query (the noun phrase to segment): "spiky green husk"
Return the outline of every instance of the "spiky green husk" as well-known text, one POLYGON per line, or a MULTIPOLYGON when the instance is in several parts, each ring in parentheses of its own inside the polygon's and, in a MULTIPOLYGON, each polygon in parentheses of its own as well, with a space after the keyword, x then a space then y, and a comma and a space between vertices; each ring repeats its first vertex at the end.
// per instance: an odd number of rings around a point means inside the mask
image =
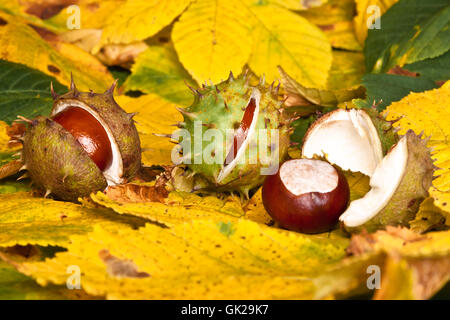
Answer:
POLYGON ((406 134, 407 141, 408 157, 406 168, 402 179, 394 194, 386 206, 374 217, 365 223, 357 227, 348 227, 344 225, 344 228, 351 233, 359 232, 364 229, 369 232, 373 232, 377 230, 382 229, 388 225, 395 226, 408 226, 408 222, 414 219, 421 202, 429 195, 428 191, 432 184, 435 167, 432 160, 430 150, 426 145, 427 140, 423 139, 415 134, 411 129, 406 134))
POLYGON ((44 117, 38 117, 30 123, 29 127, 24 137, 23 156, 23 161, 30 177, 37 186, 55 195, 62 200, 72 201, 76 201, 78 197, 88 196, 92 192, 105 189, 107 185, 106 180, 99 169, 86 152, 72 135, 60 125, 51 119, 44 117))
POLYGON ((123 166, 123 177, 127 179, 131 178, 139 169, 141 165, 141 151, 139 135, 132 119, 134 114, 128 114, 114 101, 113 94, 115 83, 111 88, 102 94, 90 92, 79 92, 72 82, 71 90, 65 94, 56 97, 52 113, 52 117, 62 105, 70 106, 73 102, 82 103, 88 108, 99 115, 109 128, 110 128, 122 156, 123 166))
POLYGON ((375 107, 373 108, 364 109, 371 118, 374 125, 377 130, 381 142, 383 153, 383 155, 386 155, 393 145, 394 145, 399 141, 399 137, 393 125, 394 121, 390 121, 386 120, 384 116, 379 113, 375 107))
MULTIPOLYGON (((200 121, 204 124, 197 130, 203 135, 209 129, 218 129, 224 138, 222 148, 225 159, 227 149, 226 144, 227 130, 236 129, 240 124, 252 93, 253 87, 248 84, 248 79, 245 75, 235 79, 231 75, 228 80, 216 85, 206 86, 196 91, 194 104, 184 110, 180 110, 185 118, 181 127, 187 129, 194 138, 195 122, 200 121)), ((219 174, 224 167, 224 163, 195 163, 195 157, 202 156, 210 142, 203 142, 203 147, 195 150, 195 142, 192 138, 192 145, 190 162, 187 166, 194 176, 198 176, 202 180, 206 179, 211 184, 210 188, 216 191, 237 191, 246 196, 250 190, 262 184, 265 177, 260 170, 274 164, 262 164, 257 155, 259 150, 248 157, 249 146, 247 146, 245 162, 238 164, 222 181, 218 180, 219 174), (201 154, 197 153, 201 148, 201 154)), ((256 86, 261 94, 256 130, 263 129, 277 129, 279 134, 279 142, 278 147, 279 155, 275 162, 281 163, 287 155, 287 151, 289 144, 290 126, 290 120, 282 108, 282 101, 279 101, 277 91, 272 85, 267 87, 261 84, 256 86)), ((269 149, 275 147, 268 145, 268 156, 274 151, 269 149)), ((268 132, 268 142, 270 137, 268 132)))

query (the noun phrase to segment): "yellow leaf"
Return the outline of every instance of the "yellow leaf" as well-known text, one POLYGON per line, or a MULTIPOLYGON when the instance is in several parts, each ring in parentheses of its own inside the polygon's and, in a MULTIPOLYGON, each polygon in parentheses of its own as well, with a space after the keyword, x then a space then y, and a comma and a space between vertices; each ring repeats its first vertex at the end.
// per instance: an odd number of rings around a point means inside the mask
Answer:
POLYGON ((112 12, 104 27, 101 42, 92 50, 97 53, 104 44, 126 44, 146 39, 152 36, 169 24, 179 15, 184 11, 186 7, 190 4, 191 0, 167 0, 163 1, 155 0, 129 0, 112 12))
POLYGON ((392 103, 385 111, 388 120, 400 119, 393 125, 401 129, 399 133, 403 134, 410 128, 418 134, 423 131, 425 137, 431 137, 427 145, 433 149, 432 157, 436 159, 434 163, 440 169, 435 172, 436 179, 433 182, 433 187, 430 188, 430 194, 435 200, 435 205, 447 213, 450 212, 450 118, 450 87, 448 83, 440 88, 420 93, 412 93, 398 102, 392 103))
POLYGON ((142 159, 143 164, 148 166, 155 165, 169 165, 173 164, 171 158, 171 152, 175 145, 169 142, 169 138, 153 135, 156 134, 172 134, 175 128, 173 125, 178 121, 184 121, 181 113, 176 110, 176 104, 167 101, 154 94, 140 96, 139 98, 133 98, 126 96, 120 96, 116 97, 117 103, 129 113, 138 112, 134 118, 140 136, 141 146, 143 150, 142 159))
POLYGON ((370 179, 369 177, 359 172, 343 171, 345 172, 343 172, 348 182, 350 190, 350 201, 353 201, 363 197, 370 189, 370 184, 369 186, 370 179))
POLYGON ((8 144, 10 137, 8 136, 7 131, 6 131, 9 126, 6 122, 2 121, 0 121, 0 153, 9 152, 11 152, 18 148, 11 148, 8 144))
POLYGON ((320 29, 299 15, 285 9, 273 6, 248 6, 255 24, 252 33, 253 47, 249 65, 254 72, 260 75, 264 74, 269 84, 279 78, 277 67, 281 66, 284 70, 288 70, 291 76, 305 87, 320 88, 325 87, 332 60, 331 47, 327 38, 320 29))
MULTIPOLYGON (((305 10, 316 7, 320 6, 322 4, 327 2, 327 0, 293 0, 265 0, 264 3, 272 4, 284 7, 291 10, 305 10)), ((247 3, 257 5, 259 5, 263 2, 260 0, 245 0, 247 3)))
POLYGON ((438 230, 446 227, 444 225, 450 225, 450 214, 445 212, 434 205, 434 198, 429 197, 420 204, 419 210, 416 215, 415 219, 409 222, 411 229, 418 233, 422 233, 431 230, 438 230))
POLYGON ((181 192, 171 192, 165 203, 155 202, 142 202, 138 203, 122 202, 116 199, 112 199, 103 193, 98 192, 95 194, 91 194, 91 198, 95 203, 104 207, 109 208, 120 214, 125 214, 132 215, 147 219, 164 225, 171 226, 179 223, 196 219, 207 219, 218 220, 225 219, 232 220, 244 215, 240 203, 235 201, 221 200, 214 196, 201 197, 194 194, 181 192))
POLYGON ((245 216, 249 220, 263 224, 271 225, 275 222, 273 220, 265 209, 262 200, 262 188, 260 188, 252 197, 246 207, 245 216))
POLYGON ((162 228, 150 224, 143 228, 133 231, 96 227, 94 232, 87 237, 73 237, 71 245, 67 252, 58 253, 55 258, 42 262, 21 264, 18 270, 33 277, 42 285, 50 283, 63 284, 67 279, 66 269, 68 265, 78 265, 83 272, 82 288, 89 294, 103 296, 112 299, 278 299, 320 298, 331 293, 324 289, 320 296, 316 296, 314 283, 311 278, 343 257, 347 240, 336 240, 331 242, 264 226, 245 220, 230 223, 199 220, 178 225, 171 229, 162 228), (110 261, 120 261, 123 270, 115 270, 110 261))
POLYGON ((16 21, 15 18, 0 11, 0 17, 8 23, 0 27, 0 45, 3 49, 0 53, 0 58, 10 61, 24 64, 32 68, 37 69, 49 75, 54 77, 63 84, 68 85, 70 84, 71 73, 73 73, 78 88, 86 91, 90 89, 101 92, 108 88, 112 83, 113 79, 107 69, 96 59, 92 56, 76 46, 59 42, 53 42, 51 45, 41 38, 38 33, 29 26, 16 21))
MULTIPOLYGON (((80 30, 87 29, 100 29, 104 27, 106 22, 119 7, 127 1, 125 0, 104 0, 100 1, 96 0, 79 0, 75 3, 80 9, 80 30)), ((56 15, 46 20, 46 23, 58 26, 62 29, 67 30, 67 22, 73 15, 73 11, 67 11, 68 5, 56 15)))
POLYGON ((172 39, 180 60, 186 69, 199 84, 210 80, 215 83, 225 80, 231 71, 236 75, 240 74, 250 55, 252 40, 248 23, 248 17, 246 9, 239 0, 219 0, 214 2, 207 0, 199 0, 194 2, 175 24, 172 35, 172 39))
POLYGON ((26 24, 31 24, 35 26, 41 27, 53 32, 59 32, 63 31, 67 29, 65 21, 63 26, 55 25, 53 23, 49 23, 45 20, 40 19, 35 13, 32 7, 32 1, 14 0, 0 0, 0 11, 4 11, 4 12, 14 16, 16 22, 20 22, 26 24))
POLYGON ((352 100, 354 98, 363 96, 364 90, 360 85, 362 77, 365 71, 364 64, 364 57, 362 53, 341 51, 333 50, 333 62, 325 88, 321 89, 305 87, 292 78, 290 72, 280 68, 280 72, 283 84, 289 95, 297 95, 302 97, 315 104, 323 106, 335 106, 339 103, 352 100))
POLYGON ((16 245, 38 244, 44 246, 50 245, 59 246, 67 246, 70 236, 76 234, 85 234, 93 229, 94 225, 99 224, 112 225, 116 227, 139 226, 143 224, 142 220, 135 218, 127 218, 120 216, 114 215, 112 211, 104 209, 88 209, 76 204, 31 196, 32 195, 28 193, 21 192, 17 193, 0 195, 0 228, 2 231, 0 234, 0 247, 4 247, 16 245))
POLYGON ((376 291, 374 299, 428 299, 450 280, 450 231, 432 232, 420 235, 406 228, 389 226, 385 229, 372 234, 363 233, 353 236, 348 251, 358 256, 364 256, 382 252, 388 257, 383 265, 377 264, 381 269, 381 279, 380 290, 376 291))
POLYGON ((136 59, 131 70, 132 74, 127 79, 124 85, 127 90, 139 90, 148 93, 154 93, 168 100, 186 107, 190 106, 194 100, 193 92, 185 85, 187 84, 193 87, 197 87, 197 85, 179 62, 178 57, 171 43, 163 46, 151 46, 139 55, 136 59))
POLYGON ((368 32, 368 24, 370 25, 374 23, 376 18, 379 18, 373 8, 379 8, 379 12, 380 16, 384 14, 390 7, 399 0, 356 0, 356 8, 357 14, 354 19, 354 23, 355 27, 356 37, 360 44, 363 46, 368 32))
POLYGON ((356 39, 353 20, 355 13, 355 8, 354 0, 329 0, 326 3, 319 7, 300 12, 301 15, 319 27, 327 36, 332 46, 336 48, 340 48, 348 50, 361 51, 362 47, 356 39))
POLYGON ((85 294, 83 290, 67 290, 67 286, 56 286, 52 285, 48 287, 44 288, 40 286, 32 279, 20 273, 12 266, 0 260, 0 299, 5 300, 53 300, 80 299, 84 300, 93 298, 85 294))
POLYGON ((389 257, 385 263, 381 281, 380 290, 375 291, 374 299, 379 300, 400 300, 411 299, 415 300, 422 299, 428 299, 433 296, 436 292, 444 286, 450 278, 450 257, 423 259, 405 259, 394 255, 389 257))

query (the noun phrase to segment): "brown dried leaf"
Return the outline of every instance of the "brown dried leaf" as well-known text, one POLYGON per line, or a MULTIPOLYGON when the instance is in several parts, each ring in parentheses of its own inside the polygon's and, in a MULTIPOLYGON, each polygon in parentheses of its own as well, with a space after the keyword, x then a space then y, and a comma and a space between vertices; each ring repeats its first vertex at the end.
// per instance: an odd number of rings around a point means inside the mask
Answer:
POLYGON ((380 241, 382 246, 386 245, 385 238, 388 237, 390 241, 388 244, 390 248, 401 246, 403 246, 408 243, 419 241, 427 239, 427 237, 414 232, 407 228, 403 227, 386 226, 386 230, 380 230, 374 233, 368 233, 364 230, 360 234, 356 234, 352 236, 350 244, 346 251, 348 255, 361 255, 379 249, 380 241))
POLYGON ((121 203, 130 203, 153 202, 164 202, 164 199, 167 198, 168 194, 167 190, 162 186, 150 186, 133 184, 129 183, 130 184, 126 184, 109 187, 105 190, 105 194, 112 200, 121 203))
POLYGON ((138 268, 135 263, 131 260, 126 260, 120 259, 111 254, 107 249, 103 249, 99 251, 99 256, 104 263, 107 267, 106 272, 111 276, 118 278, 145 278, 151 276, 147 273, 138 271, 138 268))
POLYGON ((18 160, 14 160, 12 161, 7 163, 0 167, 0 179, 2 179, 13 175, 19 172, 20 169, 23 165, 22 161, 18 160))

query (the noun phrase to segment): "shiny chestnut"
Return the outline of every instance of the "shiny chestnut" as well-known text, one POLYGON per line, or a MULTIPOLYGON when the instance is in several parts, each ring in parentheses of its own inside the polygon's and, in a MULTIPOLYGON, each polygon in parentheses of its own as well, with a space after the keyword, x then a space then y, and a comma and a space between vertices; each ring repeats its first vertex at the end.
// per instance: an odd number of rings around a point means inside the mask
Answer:
POLYGON ((305 233, 317 233, 329 231, 337 224, 340 215, 346 210, 349 199, 349 185, 344 175, 327 162, 321 160, 301 159, 293 159, 285 162, 281 165, 277 173, 266 178, 262 190, 262 196, 264 207, 270 215, 280 226, 289 230, 305 233))
POLYGON ((55 115, 53 119, 68 131, 70 132, 88 154, 101 171, 111 164, 113 155, 112 154, 111 142, 102 124, 89 112, 79 107, 68 107, 67 109, 55 115))

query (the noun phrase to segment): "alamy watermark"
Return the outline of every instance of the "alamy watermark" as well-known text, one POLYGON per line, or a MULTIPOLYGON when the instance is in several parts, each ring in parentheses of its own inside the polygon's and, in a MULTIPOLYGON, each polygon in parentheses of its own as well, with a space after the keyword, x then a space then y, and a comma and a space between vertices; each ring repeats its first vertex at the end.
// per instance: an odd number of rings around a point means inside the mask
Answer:
POLYGON ((66 12, 69 16, 66 21, 66 25, 69 30, 77 30, 81 29, 81 10, 79 6, 77 5, 71 5, 66 8, 66 12))
POLYGON ((69 265, 66 271, 67 274, 71 274, 68 277, 66 281, 66 285, 69 290, 77 289, 81 289, 81 271, 79 266, 75 265, 69 265))
POLYGON ((366 284, 369 290, 380 289, 381 287, 381 270, 379 266, 377 265, 369 265, 366 270, 366 273, 371 275, 367 278, 366 284))
POLYGON ((375 5, 371 5, 367 7, 366 12, 369 15, 367 20, 366 23, 368 29, 381 29, 381 18, 380 20, 381 14, 381 10, 379 6, 375 5))

